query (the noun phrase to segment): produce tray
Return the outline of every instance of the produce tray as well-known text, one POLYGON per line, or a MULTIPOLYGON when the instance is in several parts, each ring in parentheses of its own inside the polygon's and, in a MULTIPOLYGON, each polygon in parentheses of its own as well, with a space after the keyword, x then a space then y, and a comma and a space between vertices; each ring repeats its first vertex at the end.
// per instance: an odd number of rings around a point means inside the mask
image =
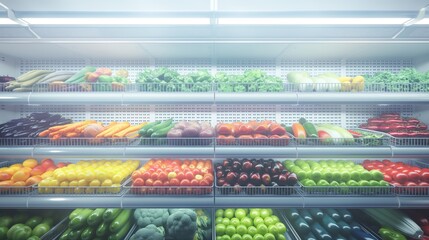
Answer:
POLYGON ((293 137, 295 142, 297 146, 331 146, 336 145, 334 146, 339 147, 344 146, 349 147, 353 146, 358 147, 372 147, 389 146, 391 142, 390 140, 391 138, 390 136, 384 133, 380 132, 372 131, 361 129, 351 129, 353 130, 357 130, 368 133, 375 134, 382 136, 381 138, 362 138, 364 137, 356 138, 333 138, 329 139, 311 138, 300 139, 293 137))
MULTIPOLYGON (((394 188, 395 193, 400 196, 429 196, 429 186, 395 186, 394 188)), ((424 162, 408 160, 409 161, 405 161, 405 163, 411 166, 414 166, 422 168, 429 168, 429 164, 424 162)))
POLYGON ((290 139, 276 139, 260 138, 246 139, 242 139, 236 138, 232 139, 216 138, 216 145, 221 146, 275 146, 279 147, 291 145, 295 145, 295 139, 291 136, 288 135, 290 139))
MULTIPOLYGON (((30 194, 34 190, 37 185, 32 185, 28 186, 0 186, 0 196, 3 195, 26 195, 30 194)), ((16 163, 12 162, 6 161, 7 162, 2 162, 0 163, 0 167, 7 167, 12 165, 16 163)))
POLYGON ((53 227, 45 234, 41 237, 41 240, 49 240, 58 239, 65 230, 67 229, 68 225, 68 217, 66 217, 63 219, 53 227))
POLYGON ((125 237, 124 238, 123 240, 129 240, 132 236, 133 234, 139 230, 136 224, 133 224, 132 226, 125 237))
POLYGON ((123 84, 101 83, 89 83, 85 82, 83 83, 54 83, 56 84, 50 83, 38 83, 32 86, 32 92, 124 92, 133 89, 128 85, 132 84, 123 84))
POLYGON ((429 138, 425 137, 413 138, 400 138, 389 135, 390 137, 390 145, 393 146, 413 146, 417 147, 422 146, 429 146, 429 138))
POLYGON ((132 186, 132 180, 131 178, 126 181, 124 187, 126 195, 143 196, 152 196, 150 197, 159 196, 163 197, 168 196, 184 196, 193 197, 197 196, 202 197, 210 197, 214 196, 213 189, 213 184, 210 186, 151 186, 132 186))
POLYGON ((349 84, 345 83, 284 83, 284 91, 287 92, 351 92, 355 93, 370 92, 379 92, 383 93, 388 92, 393 92, 397 93, 406 92, 429 92, 429 84, 423 83, 393 83, 389 84, 365 83, 363 84, 359 83, 353 83, 349 84))
POLYGON ((0 146, 126 146, 131 145, 137 140, 130 138, 98 138, 100 139, 92 138, 63 138, 54 140, 47 138, 0 138, 0 146))
POLYGON ((285 215, 285 212, 280 210, 275 210, 275 214, 278 216, 279 216, 280 221, 284 223, 286 226, 287 230, 287 234, 288 234, 290 238, 288 239, 295 240, 302 240, 298 233, 292 225, 290 221, 289 221, 285 215))
POLYGON ((185 146, 183 147, 192 146, 206 146, 213 145, 214 139, 215 138, 140 138, 138 139, 133 139, 133 145, 154 146, 185 146))
POLYGON ((170 83, 161 84, 155 83, 140 83, 132 84, 128 85, 128 89, 126 89, 130 91, 145 92, 184 92, 188 93, 203 92, 212 92, 216 89, 216 84, 212 83, 200 83, 196 82, 198 83, 178 83, 174 84, 170 83))

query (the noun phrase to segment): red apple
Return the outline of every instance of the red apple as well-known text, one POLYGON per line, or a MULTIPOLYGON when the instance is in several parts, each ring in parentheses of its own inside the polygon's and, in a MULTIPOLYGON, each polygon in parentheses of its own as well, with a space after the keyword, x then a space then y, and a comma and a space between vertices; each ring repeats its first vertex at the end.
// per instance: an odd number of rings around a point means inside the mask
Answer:
POLYGON ((409 181, 416 182, 420 181, 420 176, 417 172, 411 171, 408 173, 408 177, 409 181))
POLYGON ((169 181, 171 186, 179 186, 180 185, 180 181, 176 178, 174 178, 169 181))
POLYGON ((183 179, 182 181, 181 179, 180 186, 189 186, 190 185, 190 181, 187 179, 183 179))
POLYGON ((407 175, 403 173, 396 173, 398 174, 394 175, 394 180, 398 182, 399 183, 403 184, 408 181, 408 175, 407 175))
POLYGON ((144 186, 145 184, 144 180, 141 178, 136 178, 133 182, 133 186, 144 186))

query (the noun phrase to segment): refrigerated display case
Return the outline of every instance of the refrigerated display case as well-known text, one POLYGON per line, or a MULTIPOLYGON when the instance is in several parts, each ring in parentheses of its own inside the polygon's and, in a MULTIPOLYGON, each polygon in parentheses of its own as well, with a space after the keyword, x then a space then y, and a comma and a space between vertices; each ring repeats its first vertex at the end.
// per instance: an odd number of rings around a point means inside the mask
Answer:
MULTIPOLYGON (((115 72, 121 69, 128 70, 130 83, 118 90, 98 88, 97 84, 90 85, 94 91, 88 91, 77 88, 47 88, 44 84, 34 85, 27 92, 7 91, 0 87, 0 123, 24 117, 36 112, 54 113, 76 122, 91 119, 104 123, 126 121, 133 125, 167 119, 209 122, 213 128, 219 123, 227 123, 269 120, 290 125, 302 118, 315 123, 329 123, 352 129, 383 113, 400 113, 402 117, 415 117, 424 123, 429 124, 429 97, 427 83, 394 84, 394 89, 367 84, 364 90, 355 92, 329 91, 306 91, 286 81, 289 72, 306 72, 313 76, 325 73, 334 73, 340 76, 372 75, 384 71, 397 73, 406 68, 414 68, 421 72, 429 71, 429 34, 426 10, 429 1, 361 1, 344 5, 341 1, 331 0, 322 2, 313 0, 295 2, 226 0, 142 1, 138 3, 129 2, 93 1, 89 3, 78 0, 55 3, 47 1, 31 3, 19 0, 4 0, 0 6, 0 75, 18 76, 32 70, 66 71, 75 73, 87 66, 98 68, 106 67, 115 72), (179 83, 182 90, 147 84, 137 81, 145 69, 167 68, 183 75, 205 70, 214 78, 221 73, 229 75, 243 75, 246 70, 258 69, 270 76, 279 77, 284 83, 280 91, 258 90, 245 85, 240 86, 240 91, 234 92, 235 83, 229 82, 227 88, 219 82, 196 86, 179 83)), ((57 161, 100 160, 121 160, 136 159, 143 163, 152 158, 211 159, 216 164, 227 158, 260 158, 282 160, 310 159, 314 160, 327 159, 361 161, 368 159, 386 159, 424 165, 428 163, 429 155, 428 139, 418 137, 408 141, 384 134, 377 145, 369 145, 364 141, 356 141, 352 144, 325 144, 320 141, 304 141, 291 136, 287 144, 251 144, 238 140, 231 144, 221 144, 217 138, 163 141, 106 141, 101 144, 93 144, 84 139, 77 139, 55 142, 44 139, 0 139, 0 161, 10 164, 30 157, 38 159, 51 158, 57 161)), ((224 194, 215 182, 211 193, 203 196, 190 194, 182 196, 150 195, 130 194, 131 187, 125 183, 118 194, 39 194, 36 188, 17 194, 0 194, 0 208, 49 208, 106 207, 129 208, 149 207, 160 208, 190 207, 209 208, 263 207, 278 208, 428 208, 429 194, 401 194, 393 189, 381 194, 342 194, 340 190, 324 194, 302 186, 292 189, 293 194, 268 194, 262 187, 253 194, 224 194)), ((359 193, 374 193, 364 186, 359 193)))

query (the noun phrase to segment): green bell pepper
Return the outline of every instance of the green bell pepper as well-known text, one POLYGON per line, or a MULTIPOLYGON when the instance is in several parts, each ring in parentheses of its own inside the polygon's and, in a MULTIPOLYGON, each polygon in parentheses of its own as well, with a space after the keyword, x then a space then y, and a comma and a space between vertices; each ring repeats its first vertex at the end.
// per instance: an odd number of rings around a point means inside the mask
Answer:
POLYGON ((32 229, 29 227, 23 224, 14 224, 9 230, 7 234, 9 240, 27 240, 32 234, 32 229))
POLYGON ((381 227, 378 232, 382 239, 383 240, 407 240, 407 238, 403 235, 400 233, 388 227, 381 227))

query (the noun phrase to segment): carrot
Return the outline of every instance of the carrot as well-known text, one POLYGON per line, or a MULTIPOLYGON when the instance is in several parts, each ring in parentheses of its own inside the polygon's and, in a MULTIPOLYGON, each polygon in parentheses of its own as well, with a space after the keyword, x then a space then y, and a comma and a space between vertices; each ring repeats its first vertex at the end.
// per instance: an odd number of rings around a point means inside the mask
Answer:
POLYGON ((98 138, 102 137, 111 130, 114 126, 118 124, 117 122, 112 122, 107 126, 105 127, 104 131, 103 131, 96 136, 96 138, 98 138))
POLYGON ((53 140, 57 140, 62 137, 61 136, 60 134, 59 134, 57 134, 53 136, 52 139, 53 140))
POLYGON ((304 127, 299 123, 293 123, 292 126, 293 135, 297 138, 306 138, 306 133, 304 127))
POLYGON ((65 136, 69 138, 77 137, 80 135, 78 133, 74 132, 70 132, 65 135, 65 136))
POLYGON ((131 132, 126 134, 125 137, 128 138, 135 138, 139 137, 138 130, 137 131, 131 132))
POLYGON ((54 131, 54 132, 49 133, 49 137, 51 137, 51 138, 56 135, 60 135, 62 134, 58 131, 54 131))
POLYGON ((72 124, 69 126, 58 131, 62 134, 73 131, 78 127, 82 126, 88 123, 94 123, 97 121, 93 120, 88 120, 84 121, 72 124))
POLYGON ((135 126, 131 126, 119 132, 114 134, 113 137, 117 137, 121 138, 125 137, 125 135, 131 132, 134 132, 140 130, 143 126, 147 124, 148 123, 142 123, 142 124, 135 126))
POLYGON ((111 128, 111 131, 110 131, 104 135, 105 138, 109 138, 113 136, 114 134, 119 132, 129 127, 131 125, 127 122, 122 122, 124 123, 120 123, 111 128))
POLYGON ((66 127, 70 125, 71 124, 66 124, 64 125, 60 125, 51 127, 47 130, 53 131, 57 131, 66 127))
POLYGON ((39 132, 39 137, 47 137, 49 135, 50 131, 48 128, 47 130, 45 130, 40 133, 39 132))

